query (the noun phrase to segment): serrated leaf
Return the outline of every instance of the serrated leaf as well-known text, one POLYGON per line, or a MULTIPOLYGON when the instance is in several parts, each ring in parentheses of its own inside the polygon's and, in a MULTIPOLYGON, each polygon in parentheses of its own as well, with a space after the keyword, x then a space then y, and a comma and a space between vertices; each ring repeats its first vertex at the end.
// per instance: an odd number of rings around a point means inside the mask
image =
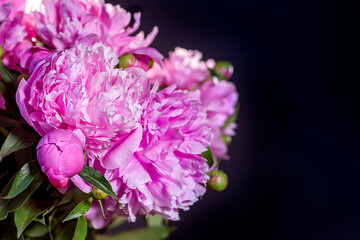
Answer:
POLYGON ((162 226, 163 224, 163 220, 162 216, 161 216, 157 214, 155 215, 151 215, 147 216, 146 221, 146 222, 149 227, 153 227, 162 226))
POLYGON ((66 217, 63 221, 64 222, 77 218, 84 215, 85 213, 89 211, 93 199, 90 196, 90 198, 83 201, 78 204, 66 217))
POLYGON ((19 123, 20 122, 16 120, 11 118, 5 117, 7 116, 0 115, 0 126, 3 127, 13 127, 18 125, 19 123))
POLYGON ((90 184, 94 186, 113 197, 114 197, 114 199, 118 200, 118 198, 112 188, 110 184, 107 180, 99 171, 88 166, 84 165, 83 169, 82 170, 78 175, 84 180, 90 184))
POLYGON ((81 217, 78 217, 76 226, 75 231, 73 238, 73 240, 85 240, 85 239, 87 235, 87 221, 85 217, 83 216, 79 216, 81 217))
POLYGON ((17 237, 19 238, 20 236, 26 228, 31 222, 35 220, 35 218, 45 211, 46 211, 46 209, 42 209, 38 206, 34 204, 30 206, 29 202, 24 203, 19 209, 15 210, 14 216, 14 220, 17 230, 17 237))
POLYGON ((98 235, 94 238, 97 240, 119 240, 117 239, 126 240, 162 240, 167 238, 175 229, 174 227, 163 226, 160 226, 156 227, 150 227, 137 229, 132 231, 128 231, 122 232, 120 234, 108 236, 100 235, 98 235))
POLYGON ((0 162, 6 156, 20 149, 22 149, 30 146, 35 143, 37 139, 37 135, 26 129, 26 125, 23 121, 11 130, 0 150, 0 162))
POLYGON ((226 128, 230 126, 230 124, 236 122, 237 117, 238 115, 240 104, 237 104, 237 105, 234 112, 231 116, 229 116, 225 123, 221 129, 221 130, 225 130, 226 128))
POLYGON ((212 151, 210 146, 207 148, 208 150, 202 153, 202 157, 206 159, 207 159, 207 163, 210 168, 214 163, 214 159, 212 151))
POLYGON ((28 199, 36 190, 41 184, 44 180, 40 174, 37 174, 33 180, 28 187, 14 198, 10 199, 0 199, 0 221, 6 218, 7 217, 9 212, 13 212, 14 211, 24 204, 28 199))
POLYGON ((36 176, 36 175, 40 174, 41 171, 36 160, 25 164, 16 175, 14 181, 10 190, 6 196, 2 197, 4 199, 10 199, 16 197, 16 196, 27 188, 36 176))

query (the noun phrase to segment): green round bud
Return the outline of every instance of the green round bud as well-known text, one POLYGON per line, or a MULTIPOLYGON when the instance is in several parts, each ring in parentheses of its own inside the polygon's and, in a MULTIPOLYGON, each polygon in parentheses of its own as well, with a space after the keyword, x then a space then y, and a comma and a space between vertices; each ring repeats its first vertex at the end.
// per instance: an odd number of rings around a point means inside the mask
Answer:
POLYGON ((153 66, 154 62, 152 58, 150 58, 149 61, 149 68, 150 70, 153 66))
POLYGON ((214 69, 215 73, 216 72, 219 79, 220 80, 226 80, 230 79, 233 74, 234 70, 233 66, 230 62, 224 61, 218 61, 215 66, 214 69))
POLYGON ((97 200, 101 200, 107 197, 109 195, 107 194, 101 190, 97 188, 94 186, 92 186, 92 189, 91 194, 93 198, 97 200))
POLYGON ((119 59, 118 67, 124 69, 137 62, 136 58, 134 58, 134 57, 131 53, 127 53, 127 54, 122 55, 119 59))
POLYGON ((226 135, 222 135, 221 138, 222 141, 224 142, 226 146, 229 146, 231 142, 232 139, 231 136, 226 135))
POLYGON ((228 178, 226 174, 223 171, 219 170, 215 170, 209 173, 210 178, 207 183, 208 187, 213 190, 218 192, 222 191, 226 189, 228 184, 228 178))

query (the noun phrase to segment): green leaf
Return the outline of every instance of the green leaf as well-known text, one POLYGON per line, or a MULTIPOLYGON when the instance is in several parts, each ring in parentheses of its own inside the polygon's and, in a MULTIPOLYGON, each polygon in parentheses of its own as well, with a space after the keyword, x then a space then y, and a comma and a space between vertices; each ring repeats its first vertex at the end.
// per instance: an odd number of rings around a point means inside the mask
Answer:
POLYGON ((73 240, 85 240, 87 233, 87 221, 85 217, 84 216, 80 216, 77 220, 77 222, 74 235, 73 238, 73 240))
POLYGON ((124 223, 127 222, 128 218, 127 217, 117 216, 114 215, 111 221, 107 226, 108 231, 109 230, 115 228, 124 223))
POLYGON ((87 211, 88 212, 91 206, 93 198, 91 196, 90 198, 83 201, 78 204, 66 217, 63 221, 64 222, 77 218, 84 215, 87 211))
POLYGON ((0 65, 1 79, 4 83, 8 85, 13 84, 14 84, 17 77, 17 76, 7 69, 4 65, 1 59, 0 61, 0 65))
POLYGON ((41 171, 36 160, 30 162, 25 164, 16 175, 16 176, 13 183, 11 188, 7 195, 1 198, 5 199, 10 199, 15 197, 20 193, 26 189, 37 175, 40 174, 41 171))
POLYGON ((18 73, 14 71, 10 70, 7 69, 3 64, 1 58, 0 60, 0 70, 1 74, 0 87, 0 91, 2 95, 6 101, 6 110, 10 112, 14 117, 18 117, 20 119, 21 115, 15 99, 17 84, 17 77, 18 73))
POLYGON ((162 226, 163 224, 163 220, 162 216, 161 216, 157 214, 155 215, 151 215, 147 216, 146 221, 147 225, 150 227, 155 227, 162 226))
POLYGON ((55 209, 52 213, 48 218, 48 230, 50 238, 52 240, 54 239, 52 233, 53 228, 57 225, 58 221, 55 217, 54 219, 55 214, 57 209, 55 207, 55 209), (54 222, 54 226, 53 224, 54 222))
POLYGON ((9 214, 9 215, 5 220, 1 221, 0 228, 0 239, 12 240, 18 240, 18 238, 16 236, 16 231, 17 233, 16 227, 14 223, 13 214, 9 214))
POLYGON ((234 112, 231 116, 229 116, 224 125, 221 129, 221 130, 225 130, 228 126, 229 127, 230 124, 235 122, 237 118, 239 110, 240 104, 237 104, 237 105, 234 112))
POLYGON ((88 166, 84 165, 83 169, 82 170, 79 174, 80 177, 87 182, 94 186, 113 197, 118 201, 118 198, 114 192, 110 184, 107 180, 99 171, 88 166))
POLYGON ((118 239, 125 240, 162 240, 167 238, 175 229, 174 227, 163 226, 159 226, 157 227, 150 227, 137 229, 132 231, 128 231, 122 232, 120 234, 109 236, 99 235, 94 238, 97 240, 120 240, 118 239))
POLYGON ((29 162, 34 160, 33 152, 32 151, 30 147, 26 148, 24 148, 19 150, 15 152, 14 151, 14 156, 17 168, 19 168, 19 169, 25 164, 29 162))
POLYGON ((65 225, 65 227, 60 228, 60 232, 54 234, 56 235, 55 240, 68 240, 73 238, 76 226, 74 221, 72 221, 65 225))
POLYGON ((5 117, 7 116, 0 115, 0 126, 3 127, 13 127, 18 125, 19 123, 20 122, 16 120, 11 118, 5 117))
POLYGON ((35 238, 43 236, 48 233, 48 229, 47 226, 41 225, 43 224, 36 222, 32 222, 29 227, 24 231, 24 235, 28 236, 29 237, 35 238))
POLYGON ((9 212, 13 212, 14 211, 23 205, 29 198, 37 189, 41 184, 44 180, 42 176, 38 173, 34 178, 33 180, 28 187, 14 198, 10 199, 0 199, 0 221, 6 218, 7 217, 9 212))
POLYGON ((19 209, 15 210, 14 219, 15 224, 17 228, 17 237, 19 238, 20 236, 26 228, 31 222, 35 220, 35 218, 45 211, 47 210, 45 209, 41 209, 38 205, 34 204, 30 204, 28 200, 26 203, 22 205, 19 209))
POLYGON ((14 128, 7 137, 0 151, 0 162, 6 156, 20 149, 22 149, 30 146, 35 143, 37 139, 37 135, 26 129, 27 125, 23 122, 22 122, 14 128))
POLYGON ((210 146, 207 148, 208 150, 202 153, 202 157, 206 159, 207 159, 207 163, 210 168, 214 163, 214 159, 212 151, 210 146))

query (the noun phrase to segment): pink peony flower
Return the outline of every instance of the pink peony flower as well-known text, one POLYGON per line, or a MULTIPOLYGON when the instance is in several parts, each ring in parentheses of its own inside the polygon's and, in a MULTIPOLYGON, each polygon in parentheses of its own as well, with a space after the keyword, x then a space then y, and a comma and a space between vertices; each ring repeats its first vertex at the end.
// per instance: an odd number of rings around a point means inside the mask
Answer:
POLYGON ((66 130, 58 129, 48 133, 42 137, 37 146, 37 156, 39 164, 42 170, 48 177, 51 184, 60 190, 66 188, 69 179, 80 172, 85 162, 81 142, 77 136, 71 132, 66 130))
POLYGON ((164 67, 162 68, 158 65, 154 65, 154 67, 149 70, 148 74, 149 78, 153 81, 160 80, 160 84, 167 86, 174 84, 176 84, 178 88, 183 89, 191 89, 201 82, 205 81, 208 76, 207 64, 212 64, 212 59, 207 63, 201 60, 202 56, 201 52, 192 50, 188 50, 178 47, 176 47, 174 52, 169 52, 169 58, 164 60, 164 67))
POLYGON ((118 141, 123 141, 122 136, 141 126, 140 121, 144 105, 146 104, 150 90, 148 81, 145 72, 138 68, 130 68, 123 70, 114 68, 118 61, 115 53, 98 41, 95 36, 89 36, 81 41, 78 45, 70 49, 50 54, 43 60, 37 63, 28 81, 21 80, 17 92, 16 99, 22 115, 27 122, 42 136, 54 129, 67 129, 71 131, 79 130, 85 136, 86 142, 84 147, 90 157, 95 158, 118 141))
POLYGON ((0 28, 0 45, 4 49, 3 64, 8 67, 23 73, 27 71, 21 67, 20 63, 22 56, 26 50, 35 44, 35 36, 34 32, 35 22, 34 12, 40 9, 39 1, 29 0, 16 0, 12 1, 6 0, 0 0, 0 21, 2 21, 0 28))
MULTIPOLYGON (((212 131, 215 136, 211 145, 214 156, 223 159, 227 159, 227 147, 222 139, 222 135, 228 135, 233 136, 235 133, 231 130, 229 135, 221 130, 226 120, 234 113, 236 104, 238 100, 238 94, 235 86, 233 83, 225 81, 220 81, 210 80, 208 68, 213 68, 217 65, 214 60, 210 59, 205 62, 201 60, 202 56, 201 52, 180 48, 176 48, 174 52, 169 52, 169 58, 164 60, 164 68, 157 64, 151 69, 147 73, 152 82, 159 81, 161 85, 167 86, 172 84, 176 84, 178 88, 190 90, 199 89, 201 93, 201 100, 207 110, 207 117, 212 126, 212 131)), ((224 65, 218 69, 220 73, 226 75, 226 77, 231 77, 233 70, 231 64, 227 69, 224 65)), ((236 128, 236 124, 232 124, 232 129, 236 128)))
MULTIPOLYGON (((208 178, 207 174, 208 166, 205 159, 201 157, 201 153, 206 150, 212 139, 211 128, 207 119, 205 111, 200 101, 200 91, 190 92, 177 90, 172 86, 153 94, 153 99, 149 104, 143 116, 143 124, 142 139, 139 147, 128 161, 116 166, 108 166, 104 161, 102 166, 97 162, 92 166, 101 171, 110 182, 129 216, 129 221, 135 221, 137 215, 153 214, 157 213, 170 220, 179 220, 178 209, 188 210, 206 190, 204 186, 208 178)), ((107 219, 100 217, 99 207, 95 203, 86 215, 88 219, 92 221, 95 228, 100 228, 106 225, 114 213, 125 215, 113 198, 104 198, 104 202, 107 219)))
POLYGON ((73 46, 80 40, 90 34, 94 34, 98 35, 105 45, 111 46, 114 51, 120 56, 125 53, 137 48, 148 47, 155 37, 158 31, 156 26, 146 39, 143 32, 135 36, 130 36, 139 28, 140 22, 140 13, 134 13, 135 22, 133 27, 128 27, 131 20, 131 14, 118 5, 114 6, 110 4, 106 4, 102 1, 98 0, 42 0, 45 7, 45 11, 36 12, 36 31, 38 35, 44 43, 53 49, 61 50, 69 48, 73 46))
POLYGON ((229 130, 237 127, 235 123, 228 127, 228 130, 225 132, 220 129, 224 126, 226 121, 235 111, 235 107, 237 103, 238 99, 238 94, 235 86, 232 82, 224 81, 216 82, 212 80, 206 82, 199 87, 201 94, 201 100, 207 110, 207 117, 212 126, 213 131, 215 135, 213 142, 211 144, 212 151, 215 157, 222 158, 228 158, 227 154, 227 148, 225 144, 221 138, 222 135, 228 135, 233 136, 236 132, 229 130))

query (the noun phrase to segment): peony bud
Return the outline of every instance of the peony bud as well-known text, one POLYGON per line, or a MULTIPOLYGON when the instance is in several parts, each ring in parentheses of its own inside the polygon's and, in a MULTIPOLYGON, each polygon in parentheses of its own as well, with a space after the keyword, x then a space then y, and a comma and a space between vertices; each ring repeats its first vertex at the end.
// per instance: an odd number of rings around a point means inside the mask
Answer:
POLYGON ((124 69, 128 67, 135 66, 137 65, 137 61, 135 57, 132 54, 128 53, 123 55, 119 58, 119 60, 118 67, 124 69))
POLYGON ((138 67, 146 71, 149 69, 153 66, 153 61, 151 57, 150 56, 132 53, 129 53, 122 55, 119 59, 118 67, 124 69, 130 67, 138 67))
POLYGON ((101 200, 107 197, 108 195, 108 194, 99 189, 94 186, 92 186, 92 189, 91 194, 93 198, 97 200, 101 200))
POLYGON ((82 145, 80 140, 75 134, 71 132, 66 130, 56 129, 43 136, 43 137, 39 142, 37 146, 37 155, 39 164, 42 170, 48 177, 51 184, 57 188, 63 188, 67 186, 69 178, 70 178, 77 174, 81 171, 85 161, 83 156, 83 152, 82 145))
POLYGON ((220 80, 226 80, 230 79, 233 74, 234 70, 234 69, 231 63, 226 61, 218 61, 220 62, 216 62, 216 64, 214 68, 214 70, 217 74, 220 80))
POLYGON ((226 174, 222 171, 220 170, 216 170, 209 173, 210 177, 210 180, 208 180, 207 184, 209 188, 215 191, 219 191, 218 192, 225 190, 228 184, 228 178, 226 174))

